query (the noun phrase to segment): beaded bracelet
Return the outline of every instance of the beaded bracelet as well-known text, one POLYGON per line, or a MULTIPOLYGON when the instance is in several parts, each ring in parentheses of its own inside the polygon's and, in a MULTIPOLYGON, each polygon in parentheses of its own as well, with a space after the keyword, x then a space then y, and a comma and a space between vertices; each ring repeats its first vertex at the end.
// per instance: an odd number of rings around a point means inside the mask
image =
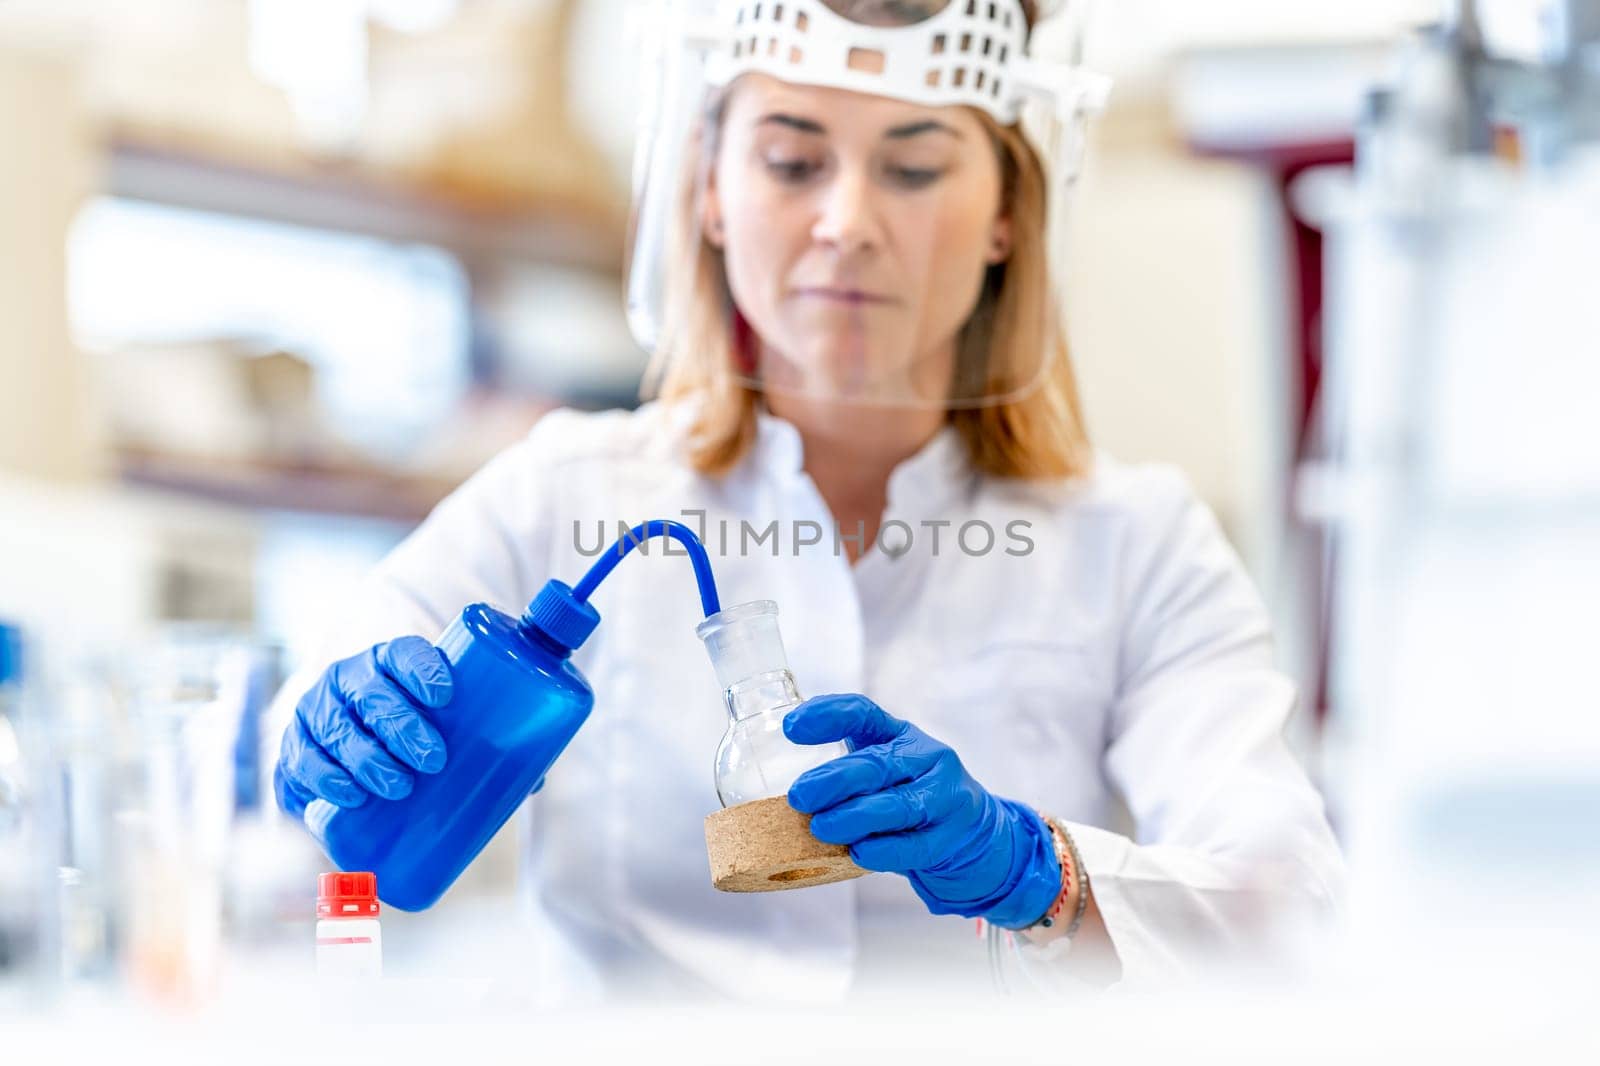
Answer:
POLYGON ((1086 910, 1089 894, 1088 876, 1070 833, 1051 817, 1041 815, 1050 829, 1057 856, 1062 872, 1062 889, 1045 915, 1028 928, 1048 929, 1053 927, 1072 894, 1075 882, 1081 883, 1081 889, 1078 893, 1073 916, 1063 937, 1069 941, 1080 928, 1086 910))

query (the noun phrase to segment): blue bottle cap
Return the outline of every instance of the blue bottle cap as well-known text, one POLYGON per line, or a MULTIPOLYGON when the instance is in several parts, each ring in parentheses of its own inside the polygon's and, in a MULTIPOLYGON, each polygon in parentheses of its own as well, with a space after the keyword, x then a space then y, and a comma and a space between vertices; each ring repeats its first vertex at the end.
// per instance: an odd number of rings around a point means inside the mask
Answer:
POLYGON ((571 587, 557 580, 549 580, 530 604, 522 619, 523 623, 536 628, 553 642, 570 651, 580 647, 600 623, 600 616, 591 604, 576 597, 571 587))

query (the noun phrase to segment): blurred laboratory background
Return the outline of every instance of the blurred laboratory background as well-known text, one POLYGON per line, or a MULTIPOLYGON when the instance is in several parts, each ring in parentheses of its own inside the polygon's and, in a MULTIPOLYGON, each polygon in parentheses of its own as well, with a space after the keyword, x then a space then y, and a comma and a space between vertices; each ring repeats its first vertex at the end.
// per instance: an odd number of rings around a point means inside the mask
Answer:
MULTIPOLYGON (((626 49, 627 0, 0 0, 0 618, 7 626, 0 673, 0 988, 29 973, 136 985, 169 1002, 206 997, 238 943, 304 952, 283 923, 309 923, 317 856, 301 833, 274 820, 261 734, 262 705, 312 644, 333 604, 446 493, 555 406, 633 406, 645 360, 623 320, 622 273, 638 90, 626 49)), ((1277 621, 1282 663, 1304 693, 1292 739, 1328 795, 1357 876, 1352 911, 1373 939, 1451 953, 1461 926, 1515 893, 1525 909, 1595 891, 1600 863, 1600 709, 1587 676, 1600 592, 1600 447, 1594 427, 1600 356, 1589 290, 1600 273, 1600 4, 1584 0, 1106 1, 1095 9, 1085 62, 1116 80, 1073 206, 1067 321, 1095 441, 1123 459, 1177 463, 1216 511, 1277 621)), ((499 847, 413 938, 448 945, 451 907, 510 907, 516 862, 499 847)))

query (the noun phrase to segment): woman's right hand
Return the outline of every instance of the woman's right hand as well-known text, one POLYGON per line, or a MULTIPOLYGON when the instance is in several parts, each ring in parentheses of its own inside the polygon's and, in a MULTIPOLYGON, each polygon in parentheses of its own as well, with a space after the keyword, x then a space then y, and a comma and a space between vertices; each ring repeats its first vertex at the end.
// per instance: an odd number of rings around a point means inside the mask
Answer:
POLYGON ((423 713, 449 704, 454 686, 445 655, 421 637, 410 636, 377 645, 358 655, 332 664, 297 703, 294 721, 286 729, 274 775, 275 792, 281 809, 298 818, 313 799, 319 798, 344 809, 362 805, 370 794, 389 800, 403 799, 413 790, 414 772, 437 773, 446 765, 446 751, 443 739, 423 713))

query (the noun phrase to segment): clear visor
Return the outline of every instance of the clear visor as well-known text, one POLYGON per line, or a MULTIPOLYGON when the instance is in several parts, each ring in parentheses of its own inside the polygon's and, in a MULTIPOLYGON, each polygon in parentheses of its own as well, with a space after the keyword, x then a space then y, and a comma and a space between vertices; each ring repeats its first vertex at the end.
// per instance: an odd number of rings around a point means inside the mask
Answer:
MULTIPOLYGON (((641 31, 652 98, 642 101, 629 274, 629 318, 636 335, 655 355, 653 379, 670 392, 731 383, 763 393, 872 407, 972 408, 1013 402, 1038 387, 1059 350, 1051 250, 1057 185, 1016 122, 1029 100, 1006 82, 1027 68, 1021 6, 1011 3, 768 0, 764 3, 665 2, 641 31)), ((1045 126, 1058 141, 1079 117, 1051 106, 1045 126)))

